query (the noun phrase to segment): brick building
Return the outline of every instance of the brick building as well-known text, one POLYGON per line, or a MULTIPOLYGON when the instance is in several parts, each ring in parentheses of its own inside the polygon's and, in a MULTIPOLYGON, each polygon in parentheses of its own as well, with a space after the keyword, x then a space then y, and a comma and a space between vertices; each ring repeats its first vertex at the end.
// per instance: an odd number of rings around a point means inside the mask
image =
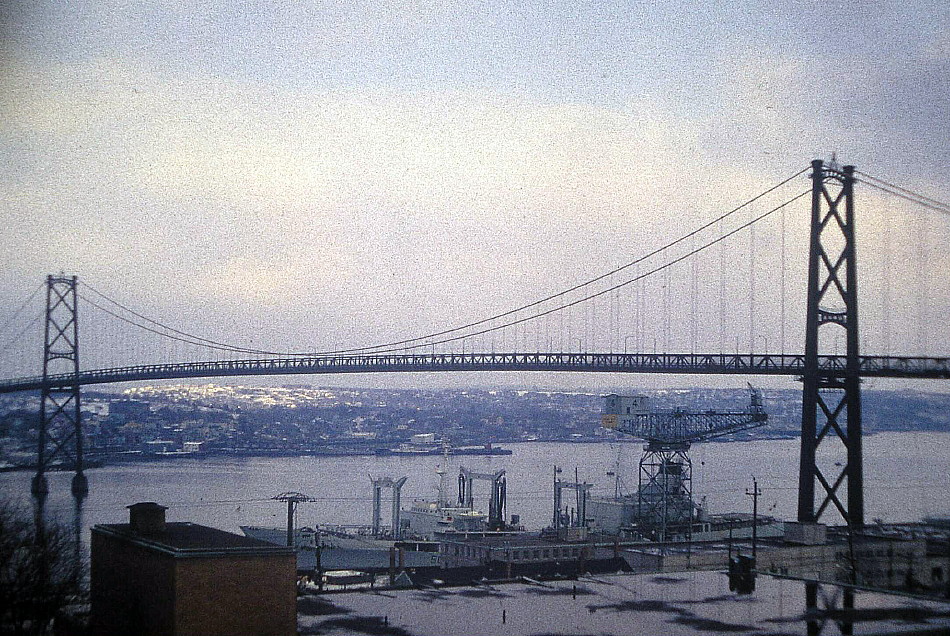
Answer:
POLYGON ((102 636, 115 634, 220 636, 235 634, 250 634, 280 636, 296 634, 296 559, 293 550, 220 530, 191 523, 165 523, 165 507, 153 503, 138 503, 130 506, 130 524, 95 525, 92 530, 91 555, 91 633, 102 636))

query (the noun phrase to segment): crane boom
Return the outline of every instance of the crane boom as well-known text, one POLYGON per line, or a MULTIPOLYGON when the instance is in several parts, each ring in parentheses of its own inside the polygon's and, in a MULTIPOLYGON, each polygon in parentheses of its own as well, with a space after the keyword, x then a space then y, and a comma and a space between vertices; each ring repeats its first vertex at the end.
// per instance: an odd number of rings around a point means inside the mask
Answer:
POLYGON ((768 417, 763 408, 761 392, 750 385, 750 406, 744 411, 717 411, 689 412, 681 408, 666 412, 648 410, 646 399, 639 396, 628 398, 612 395, 607 397, 603 414, 603 422, 605 426, 658 445, 687 444, 766 425, 768 417))

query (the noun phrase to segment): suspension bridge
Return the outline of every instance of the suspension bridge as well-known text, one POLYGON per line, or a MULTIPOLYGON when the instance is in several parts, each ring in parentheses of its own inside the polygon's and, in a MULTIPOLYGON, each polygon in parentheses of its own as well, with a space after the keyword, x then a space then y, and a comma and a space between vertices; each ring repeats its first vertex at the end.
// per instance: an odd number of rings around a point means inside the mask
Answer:
POLYGON ((135 381, 270 375, 488 371, 790 376, 803 381, 801 456, 799 466, 799 522, 814 522, 832 509, 850 526, 864 524, 860 383, 869 378, 950 379, 950 357, 926 349, 947 339, 932 318, 946 314, 950 294, 935 293, 932 256, 950 229, 945 222, 950 205, 848 167, 817 160, 750 199, 616 268, 513 309, 411 338, 394 337, 378 344, 299 351, 269 350, 236 343, 234 333, 209 339, 147 316, 128 303, 71 276, 51 276, 26 299, 0 329, 0 345, 0 393, 40 391, 40 425, 33 493, 40 499, 49 491, 44 473, 59 464, 74 468, 73 493, 80 498, 89 490, 84 467, 79 387, 135 381), (869 210, 878 214, 868 235, 870 267, 858 274, 855 184, 867 186, 869 210), (873 328, 858 330, 858 285, 877 294, 862 304, 862 323, 873 328), (28 321, 30 306, 45 286, 47 303, 28 321), (818 445, 832 446, 835 452, 818 457, 818 445), (82 309, 83 355, 80 359, 80 305, 82 309), (904 347, 912 356, 891 352, 904 347))

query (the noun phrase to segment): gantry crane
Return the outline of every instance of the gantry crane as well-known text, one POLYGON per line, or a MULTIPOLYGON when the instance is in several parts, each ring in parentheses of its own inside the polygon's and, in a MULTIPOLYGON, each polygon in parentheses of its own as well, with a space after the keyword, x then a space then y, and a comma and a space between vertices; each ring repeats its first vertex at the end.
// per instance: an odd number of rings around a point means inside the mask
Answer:
POLYGON ((761 392, 750 385, 750 406, 744 411, 717 411, 689 412, 681 408, 670 411, 653 411, 646 396, 622 396, 614 394, 606 395, 602 418, 602 426, 643 439, 647 442, 639 464, 639 483, 637 499, 637 517, 639 527, 649 535, 664 542, 671 526, 681 529, 688 538, 691 534, 694 507, 691 484, 692 465, 688 453, 691 443, 763 426, 769 418, 764 410, 761 392))
POLYGON ((473 481, 478 480, 489 481, 491 485, 491 492, 489 504, 488 523, 488 530, 504 530, 505 522, 506 490, 505 470, 501 469, 493 473, 482 473, 471 471, 461 465, 458 481, 458 503, 474 511, 474 494, 473 481))

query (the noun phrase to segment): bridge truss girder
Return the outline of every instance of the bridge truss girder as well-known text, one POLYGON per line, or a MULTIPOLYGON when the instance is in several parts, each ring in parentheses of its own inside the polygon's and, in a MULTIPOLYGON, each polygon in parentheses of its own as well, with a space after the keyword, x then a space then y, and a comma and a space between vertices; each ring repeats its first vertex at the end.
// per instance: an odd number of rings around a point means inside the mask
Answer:
MULTIPOLYGON (((584 353, 536 352, 532 353, 466 353, 342 355, 248 360, 244 359, 147 365, 83 370, 78 377, 78 385, 97 385, 138 381, 271 375, 306 375, 362 373, 512 371, 675 374, 781 376, 801 377, 805 372, 805 356, 800 354, 652 353, 584 353)), ((950 379, 950 357, 860 356, 860 376, 872 378, 950 379)), ((0 380, 0 394, 43 389, 44 385, 69 388, 77 381, 74 373, 60 373, 47 377, 35 376, 0 380)), ((818 359, 819 372, 839 378, 846 372, 846 356, 820 355, 818 359)))

